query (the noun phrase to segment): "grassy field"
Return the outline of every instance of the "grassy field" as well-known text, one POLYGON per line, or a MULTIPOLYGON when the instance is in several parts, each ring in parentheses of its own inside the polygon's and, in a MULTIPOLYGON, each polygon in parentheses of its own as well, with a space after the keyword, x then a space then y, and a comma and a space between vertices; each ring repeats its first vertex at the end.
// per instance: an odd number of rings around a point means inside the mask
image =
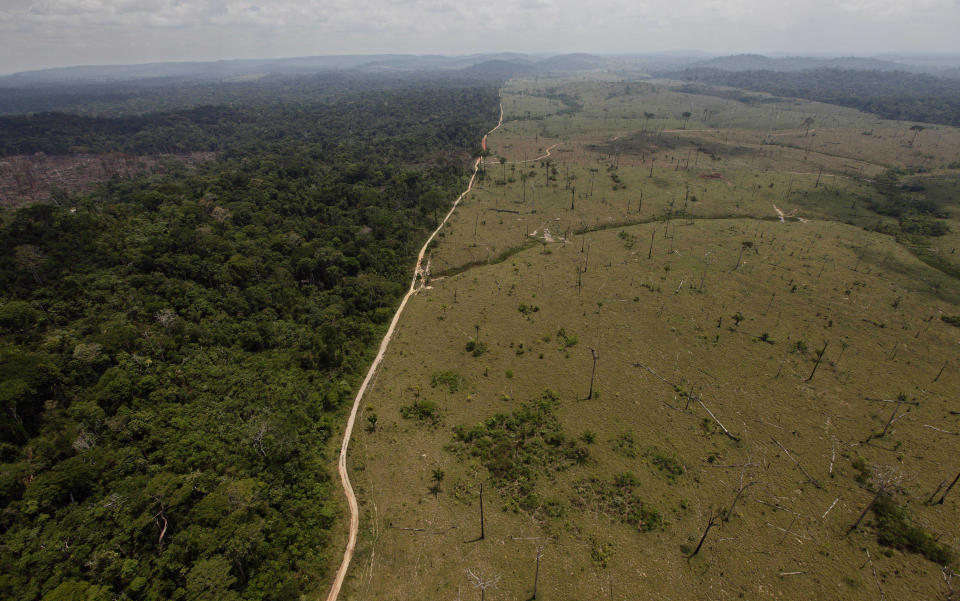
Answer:
POLYGON ((960 316, 960 281, 948 275, 959 228, 953 208, 955 174, 944 166, 960 146, 956 129, 923 130, 912 148, 905 148, 909 124, 888 122, 847 109, 800 101, 744 102, 671 90, 669 83, 574 81, 514 82, 503 91, 508 122, 492 137, 483 180, 446 227, 430 258, 432 281, 409 305, 371 391, 350 454, 351 473, 361 504, 361 536, 345 599, 475 599, 478 579, 490 584, 485 599, 529 599, 539 561, 539 599, 878 599, 934 599, 947 590, 938 562, 957 565, 947 554, 960 552, 960 490, 947 495, 943 504, 926 503, 940 483, 957 475, 960 330, 942 317, 960 316), (877 176, 889 165, 913 166, 948 209, 946 236, 922 238, 868 231, 864 226, 902 227, 898 219, 869 210, 877 176), (849 531, 880 488, 890 492, 854 531, 849 531), (947 263, 938 270, 917 258, 933 248, 947 263), (804 117, 814 116, 813 134, 800 127, 804 117), (482 484, 485 537, 479 539, 482 484), (711 522, 700 552, 688 559, 711 522))

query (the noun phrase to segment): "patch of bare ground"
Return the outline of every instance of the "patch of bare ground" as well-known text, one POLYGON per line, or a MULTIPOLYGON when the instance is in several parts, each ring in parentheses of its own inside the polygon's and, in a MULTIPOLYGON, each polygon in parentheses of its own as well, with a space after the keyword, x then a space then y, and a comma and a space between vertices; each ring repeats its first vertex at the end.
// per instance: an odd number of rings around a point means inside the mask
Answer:
POLYGON ((196 152, 188 154, 140 156, 118 153, 100 154, 48 155, 41 153, 30 155, 18 155, 0 158, 0 207, 16 208, 36 203, 49 201, 54 190, 61 190, 69 194, 89 192, 98 183, 114 177, 125 177, 140 173, 157 174, 167 171, 170 161, 191 166, 211 160, 216 156, 214 152, 196 152))

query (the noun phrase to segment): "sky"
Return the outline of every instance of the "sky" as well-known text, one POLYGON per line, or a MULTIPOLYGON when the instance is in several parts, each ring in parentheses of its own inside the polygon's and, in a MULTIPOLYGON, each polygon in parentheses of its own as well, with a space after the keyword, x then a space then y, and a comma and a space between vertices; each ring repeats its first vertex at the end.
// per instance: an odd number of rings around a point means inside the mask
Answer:
POLYGON ((696 49, 717 54, 748 52, 800 54, 870 55, 888 53, 960 53, 960 0, 482 0, 476 2, 433 0, 0 0, 0 74, 57 66, 251 58, 273 58, 330 54, 463 54, 506 51, 538 53, 586 52, 612 54, 639 53, 696 49))

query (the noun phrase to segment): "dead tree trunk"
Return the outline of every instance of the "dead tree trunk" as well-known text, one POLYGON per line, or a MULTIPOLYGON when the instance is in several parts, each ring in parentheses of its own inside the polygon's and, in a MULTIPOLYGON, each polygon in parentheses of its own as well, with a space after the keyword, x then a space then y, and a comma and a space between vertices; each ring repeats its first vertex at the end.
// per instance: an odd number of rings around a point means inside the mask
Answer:
POLYGON ((808 480, 811 483, 818 489, 822 489, 821 484, 809 474, 799 461, 775 438, 771 437, 771 439, 786 455, 798 468, 801 472, 808 480))
POLYGON ((937 382, 940 378, 944 370, 947 365, 947 361, 945 361, 938 373, 933 382, 937 382))
POLYGON ((724 523, 728 521, 732 515, 736 505, 745 490, 756 483, 754 480, 744 485, 743 480, 746 468, 749 463, 749 456, 741 470, 739 481, 739 489, 729 509, 723 519, 724 523))
POLYGON ((893 401, 896 405, 890 417, 886 423, 883 429, 880 433, 873 433, 864 440, 862 444, 866 444, 875 438, 883 438, 886 434, 892 424, 896 419, 897 415, 902 404, 912 404, 902 393, 897 399, 893 401))
POLYGON ((904 476, 894 468, 886 466, 876 466, 874 479, 877 489, 873 497, 870 502, 865 508, 856 521, 848 530, 846 534, 848 535, 859 527, 860 524, 869 511, 874 507, 882 495, 889 494, 898 487, 903 480, 904 476))
POLYGON ((702 395, 697 397, 697 401, 700 405, 710 416, 713 420, 721 429, 726 436, 735 442, 739 442, 740 438, 730 432, 716 417, 710 409, 706 406, 702 400, 702 395))
POLYGON ((824 347, 818 353, 816 362, 810 374, 806 380, 807 382, 811 381, 815 373, 821 362, 826 349, 829 342, 825 342, 824 347))
POLYGON ((709 252, 704 255, 704 266, 698 291, 702 292, 704 284, 706 274, 709 264, 708 260, 709 252))
POLYGON ((160 506, 159 512, 154 516, 154 520, 160 530, 158 541, 158 553, 163 553, 163 540, 168 529, 169 524, 168 519, 165 514, 165 510, 166 508, 162 498, 156 496, 154 497, 160 506))
POLYGON ((483 488, 482 483, 480 483, 479 496, 480 520, 480 540, 483 540, 485 538, 484 523, 483 497, 483 488))
POLYGON ((856 521, 848 530, 846 534, 848 535, 857 529, 864 518, 868 513, 874 506, 876 502, 884 492, 884 488, 880 488, 875 494, 868 505, 865 508, 856 521))
POLYGON ((934 491, 929 497, 925 503, 925 505, 929 505, 933 504, 936 497, 939 492, 943 489, 946 484, 946 480, 944 480, 939 483, 937 487, 934 491))
POLYGON ((710 530, 716 525, 719 517, 719 513, 714 513, 710 518, 701 538, 697 546, 693 552, 685 558, 689 560, 698 554, 708 535, 710 530))
POLYGON ((467 573, 474 582, 474 588, 480 589, 481 593, 481 601, 485 601, 485 590, 488 588, 495 588, 500 579, 500 576, 488 577, 484 576, 483 572, 479 572, 479 574, 475 574, 471 571, 467 569, 467 573))
POLYGON ((599 356, 598 352, 594 348, 589 348, 592 354, 593 362, 590 385, 588 396, 587 398, 588 400, 592 399, 594 387, 594 383, 597 363, 599 356))
POLYGON ((741 264, 742 255, 745 249, 746 248, 742 245, 739 253, 737 262, 735 266, 731 271, 735 271, 738 270, 741 264))
POLYGON ((940 500, 936 503, 941 505, 944 504, 945 497, 950 491, 957 483, 960 478, 960 472, 951 483, 942 494, 940 500))
POLYGON ((536 557, 535 580, 534 578, 533 593, 531 599, 536 601, 537 595, 538 582, 539 574, 539 570, 540 562, 543 552, 543 547, 538 545, 537 550, 536 557))
POLYGON ((893 422, 900 408, 900 404, 898 403, 895 408, 880 434, 879 433, 879 438, 884 437, 888 431, 890 426, 893 422))

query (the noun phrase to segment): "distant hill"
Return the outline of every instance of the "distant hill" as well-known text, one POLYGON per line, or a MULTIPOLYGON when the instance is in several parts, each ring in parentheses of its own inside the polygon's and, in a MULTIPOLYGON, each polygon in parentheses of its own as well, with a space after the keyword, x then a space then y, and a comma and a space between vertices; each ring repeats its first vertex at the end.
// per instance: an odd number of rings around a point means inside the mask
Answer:
POLYGON ((889 119, 960 126, 960 81, 930 75, 897 71, 863 70, 824 68, 795 71, 775 71, 768 69, 744 71, 732 71, 713 68, 690 68, 662 75, 673 79, 701 84, 717 85, 769 93, 781 97, 794 97, 851 107, 889 119))
POLYGON ((324 56, 278 59, 247 59, 200 62, 166 62, 131 65, 102 65, 67 67, 28 71, 0 77, 0 87, 23 87, 38 85, 84 83, 104 83, 144 79, 173 78, 187 80, 221 80, 257 74, 303 74, 331 70, 352 69, 374 61, 387 61, 397 58, 391 55, 346 55, 342 56, 324 56))
POLYGON ((461 70, 468 76, 498 73, 512 75, 563 75, 588 71, 607 70, 630 76, 671 72, 681 68, 712 69, 729 72, 755 71, 794 72, 824 68, 864 71, 903 71, 932 74, 944 77, 960 78, 960 57, 899 57, 880 58, 858 57, 823 58, 809 57, 772 57, 756 54, 746 54, 709 58, 696 51, 644 54, 604 55, 576 53, 547 56, 508 52, 461 55, 408 55, 404 54, 338 55, 269 59, 247 59, 188 62, 162 62, 132 65, 97 65, 55 68, 23 72, 0 77, 0 88, 26 88, 40 86, 154 81, 168 83, 185 81, 206 82, 234 81, 271 75, 288 75, 297 76, 336 71, 351 71, 373 73, 396 72, 454 71, 461 70))
POLYGON ((631 58, 610 58, 587 54, 570 54, 545 57, 516 53, 491 53, 460 56, 428 55, 352 55, 307 57, 276 59, 250 59, 198 62, 164 62, 133 65, 102 65, 67 67, 23 72, 0 77, 0 88, 20 88, 55 85, 96 84, 155 80, 174 81, 228 81, 264 75, 304 75, 331 71, 390 72, 409 72, 466 70, 466 74, 490 74, 495 72, 511 74, 562 74, 601 69, 639 60, 631 58))
POLYGON ((579 53, 574 53, 550 57, 537 62, 535 66, 537 71, 544 74, 551 73, 563 73, 581 71, 597 70, 610 66, 611 62, 608 58, 589 54, 579 53))
POLYGON ((920 67, 913 65, 874 58, 852 57, 829 58, 797 57, 787 57, 773 58, 756 54, 742 54, 715 58, 690 64, 689 68, 715 69, 723 71, 755 71, 766 70, 782 72, 791 72, 822 68, 831 68, 851 70, 891 71, 925 71, 920 67))
MULTIPOLYGON (((164 62, 133 65, 97 65, 55 68, 23 72, 0 77, 0 87, 11 88, 56 85, 93 84, 154 80, 181 81, 227 81, 252 76, 275 75, 303 75, 322 72, 351 70, 373 72, 396 71, 452 71, 470 68, 493 61, 501 65, 500 70, 506 71, 505 64, 512 64, 517 72, 540 62, 548 72, 566 72, 584 69, 593 69, 602 64, 604 59, 587 55, 566 55, 545 60, 541 57, 514 53, 492 53, 460 56, 426 55, 350 55, 303 57, 278 59, 252 59, 188 62, 164 62)), ((493 64, 479 70, 492 70, 493 64)))
POLYGON ((462 69, 460 73, 469 78, 492 79, 500 79, 505 80, 520 75, 528 75, 537 71, 536 67, 528 63, 518 62, 503 60, 488 60, 462 69))

